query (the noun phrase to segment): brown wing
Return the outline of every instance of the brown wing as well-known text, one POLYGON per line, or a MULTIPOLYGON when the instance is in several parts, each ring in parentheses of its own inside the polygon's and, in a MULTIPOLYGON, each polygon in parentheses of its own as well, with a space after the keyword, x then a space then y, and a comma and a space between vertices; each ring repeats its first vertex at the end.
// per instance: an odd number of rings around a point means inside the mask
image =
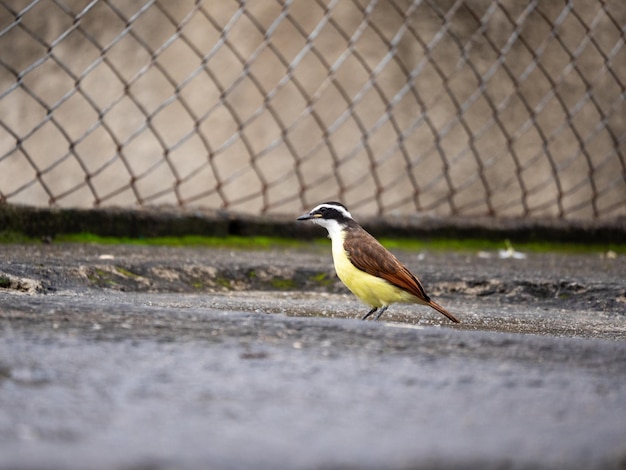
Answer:
POLYGON ((364 230, 354 230, 344 243, 344 247, 347 253, 349 258, 357 268, 370 274, 384 279, 396 286, 407 291, 426 302, 430 300, 421 283, 396 257, 380 244, 377 240, 364 230))
POLYGON ((426 293, 423 286, 417 277, 412 274, 396 257, 385 248, 372 236, 363 229, 352 230, 350 236, 344 242, 344 247, 351 262, 359 269, 372 275, 379 277, 400 288, 414 295, 431 307, 441 313, 454 322, 460 322, 455 316, 436 303, 432 301, 426 293))

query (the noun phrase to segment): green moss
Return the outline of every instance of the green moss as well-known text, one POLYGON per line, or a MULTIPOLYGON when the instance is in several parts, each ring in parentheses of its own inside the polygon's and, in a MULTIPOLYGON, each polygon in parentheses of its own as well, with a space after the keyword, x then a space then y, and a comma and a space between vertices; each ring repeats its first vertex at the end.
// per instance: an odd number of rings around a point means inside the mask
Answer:
POLYGON ((9 278, 2 276, 0 276, 0 288, 8 288, 11 286, 11 282, 9 278))
POLYGON ((112 273, 98 268, 97 268, 87 274, 88 280, 93 284, 111 286, 118 285, 113 278, 112 280, 112 273))
MULTIPOLYGON (((149 245, 179 247, 197 247, 254 250, 262 250, 274 248, 284 248, 301 249, 315 247, 327 248, 329 241, 325 238, 305 240, 278 237, 256 236, 249 237, 239 236, 227 236, 223 237, 209 236, 156 237, 150 238, 108 237, 85 233, 62 234, 55 237, 54 242, 71 243, 94 243, 108 245, 120 244, 129 245, 149 245)), ((452 251, 473 252, 506 249, 506 240, 466 239, 450 239, 446 238, 426 239, 404 238, 380 238, 381 243, 389 249, 413 251, 429 250, 434 251, 452 251)), ((618 254, 626 254, 626 243, 616 243, 606 244, 539 242, 514 243, 514 247, 517 251, 526 252, 598 253, 612 251, 618 254)), ((18 232, 0 231, 0 244, 21 243, 42 243, 39 239, 26 236, 18 232)))
POLYGON ((115 266, 115 269, 121 274, 127 277, 132 278, 140 278, 143 277, 139 274, 131 271, 123 267, 119 266, 115 266))
MULTIPOLYGON (((186 236, 180 237, 131 238, 125 237, 105 237, 84 233, 83 234, 63 235, 58 236, 54 241, 63 242, 111 244, 150 245, 182 247, 199 247, 261 250, 273 248, 296 248, 325 247, 330 243, 325 237, 313 240, 303 240, 264 236, 250 237, 235 236, 219 237, 186 236)), ((506 240, 496 241, 481 239, 448 239, 440 238, 436 239, 420 240, 412 238, 380 238, 381 243, 388 248, 411 251, 431 250, 436 251, 458 251, 471 252, 495 250, 507 248, 506 240)), ((525 242, 513 244, 517 251, 527 252, 600 253, 611 251, 621 254, 626 254, 626 243, 616 244, 561 243, 549 242, 525 242)))
POLYGON ((215 282, 218 286, 230 289, 232 288, 230 279, 223 277, 219 276, 215 278, 215 282))
POLYGON ((23 243, 36 243, 41 241, 35 238, 26 236, 22 233, 13 231, 0 231, 0 244, 23 243))
POLYGON ((192 235, 179 237, 162 237, 142 238, 120 237, 108 237, 96 235, 88 233, 81 233, 77 234, 68 234, 58 235, 55 239, 56 242, 68 243, 95 243, 107 245, 119 244, 132 245, 149 245, 183 247, 197 247, 243 249, 265 249, 285 247, 300 247, 311 242, 288 238, 259 236, 253 236, 249 237, 239 236, 213 237, 192 235))
POLYGON ((542 253, 548 252, 567 253, 604 253, 611 251, 621 254, 626 254, 626 244, 596 244, 541 242, 523 242, 510 244, 509 240, 495 241, 480 239, 443 239, 421 240, 402 238, 381 238, 381 243, 389 249, 394 249, 412 251, 430 250, 435 251, 457 251, 466 252, 493 251, 503 249, 508 249, 511 245, 516 251, 542 253))
POLYGON ((139 277, 139 275, 132 272, 120 266, 115 266, 115 270, 119 273, 126 277, 135 278, 139 277))
POLYGON ((274 289, 281 290, 291 290, 297 288, 297 283, 293 279, 279 278, 275 278, 270 281, 271 285, 274 289))
POLYGON ((329 277, 327 273, 322 272, 311 276, 309 277, 310 281, 314 282, 316 284, 323 286, 327 286, 333 283, 333 280, 329 277))

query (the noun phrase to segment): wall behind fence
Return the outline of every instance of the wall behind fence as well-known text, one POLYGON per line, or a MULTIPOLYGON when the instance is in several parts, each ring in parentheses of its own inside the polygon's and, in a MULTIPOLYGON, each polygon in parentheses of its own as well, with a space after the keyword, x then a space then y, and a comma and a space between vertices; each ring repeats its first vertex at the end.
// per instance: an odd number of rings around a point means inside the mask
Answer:
POLYGON ((333 0, 253 1, 49 0, 25 1, 0 0, 0 201, 33 205, 84 206, 170 204, 192 207, 225 208, 248 213, 296 213, 322 200, 340 199, 359 214, 401 214, 525 216, 576 218, 614 217, 626 214, 626 4, 623 0, 535 1, 448 0, 398 1, 333 0))

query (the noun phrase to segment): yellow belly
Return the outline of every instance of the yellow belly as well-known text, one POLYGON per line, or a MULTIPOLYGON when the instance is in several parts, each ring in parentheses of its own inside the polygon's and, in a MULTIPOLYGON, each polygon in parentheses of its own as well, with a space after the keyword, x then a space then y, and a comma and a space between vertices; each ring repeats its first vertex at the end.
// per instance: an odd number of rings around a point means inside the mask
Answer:
POLYGON ((352 293, 358 297, 362 302, 372 307, 380 307, 389 305, 398 302, 411 303, 419 302, 419 299, 413 295, 391 284, 385 280, 369 274, 354 267, 348 258, 343 248, 343 240, 333 240, 333 256, 334 266, 337 274, 340 279, 352 293))

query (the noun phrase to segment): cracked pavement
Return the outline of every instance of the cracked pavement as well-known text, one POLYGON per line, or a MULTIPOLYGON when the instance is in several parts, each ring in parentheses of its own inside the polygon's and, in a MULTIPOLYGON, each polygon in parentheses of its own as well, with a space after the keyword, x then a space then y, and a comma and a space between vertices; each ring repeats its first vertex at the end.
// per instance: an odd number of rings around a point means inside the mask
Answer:
POLYGON ((529 254, 526 259, 501 259, 494 253, 396 252, 422 280, 429 295, 461 317, 461 325, 454 325, 435 312, 417 305, 394 305, 380 322, 355 320, 365 309, 335 280, 329 250, 319 247, 260 251, 74 244, 0 246, 0 469, 318 468, 622 468, 626 463, 626 269, 624 256, 529 254))

